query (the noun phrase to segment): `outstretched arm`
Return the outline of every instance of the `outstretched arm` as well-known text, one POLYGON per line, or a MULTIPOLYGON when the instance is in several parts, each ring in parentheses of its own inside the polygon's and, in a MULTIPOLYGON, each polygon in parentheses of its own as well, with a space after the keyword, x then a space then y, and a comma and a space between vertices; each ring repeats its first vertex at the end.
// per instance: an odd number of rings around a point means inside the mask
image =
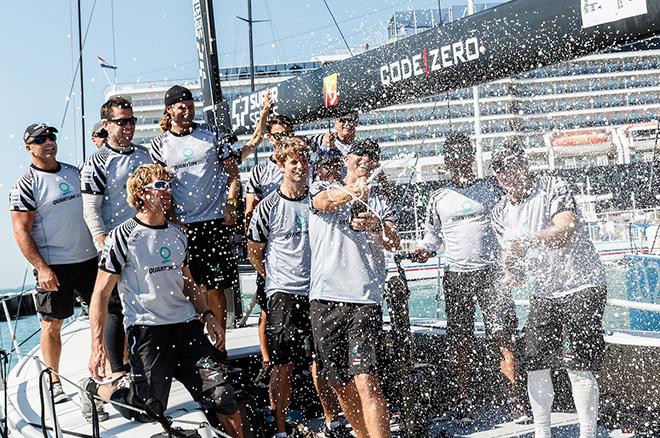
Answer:
POLYGON ((261 113, 254 131, 250 140, 246 142, 241 150, 241 160, 243 161, 250 157, 262 141, 265 134, 266 123, 271 110, 271 90, 267 88, 261 113))

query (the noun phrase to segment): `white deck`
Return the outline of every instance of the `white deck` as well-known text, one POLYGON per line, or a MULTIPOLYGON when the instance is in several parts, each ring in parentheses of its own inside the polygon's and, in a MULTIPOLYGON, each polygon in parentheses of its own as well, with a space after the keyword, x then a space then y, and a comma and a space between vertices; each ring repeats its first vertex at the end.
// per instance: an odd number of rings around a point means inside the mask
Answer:
MULTIPOLYGON (((29 424, 40 425, 40 406, 38 379, 40 369, 36 360, 32 357, 26 356, 10 373, 8 385, 10 430, 12 435, 39 438, 43 436, 40 427, 29 424)), ((532 425, 518 425, 506 421, 502 412, 484 408, 477 414, 477 422, 469 427, 450 421, 436 423, 433 428, 435 434, 445 430, 451 437, 529 437, 533 431, 532 425)), ((63 348, 61 367, 63 375, 70 380, 77 382, 88 375, 87 366, 90 349, 90 333, 87 319, 78 319, 63 329, 63 348)), ((64 391, 70 396, 70 401, 56 405, 57 418, 65 436, 70 432, 90 437, 92 432, 91 426, 83 417, 80 411, 80 402, 77 390, 72 384, 63 381, 64 391)), ((146 424, 125 420, 110 404, 106 404, 105 408, 111 419, 100 423, 101 435, 105 437, 148 437, 163 430, 157 423, 146 424)), ((183 387, 176 380, 173 385, 166 414, 174 418, 202 423, 207 420, 183 387)), ((259 353, 256 326, 249 327, 229 331, 227 345, 230 357, 259 353)), ((578 437, 577 418, 575 414, 553 413, 553 437, 578 437)), ((416 331, 443 332, 444 324, 415 321, 427 327, 412 327, 416 331)), ((600 428, 598 437, 627 437, 632 435, 600 428)), ((212 432, 206 428, 198 431, 202 437, 213 437, 212 432)), ((52 418, 47 414, 46 425, 52 427, 52 418)), ((189 430, 195 426, 174 423, 189 430)), ((37 348, 32 354, 39 353, 37 348)))
MULTIPOLYGON (((13 368, 8 379, 9 417, 9 426, 13 436, 43 437, 41 429, 30 424, 40 425, 40 413, 41 409, 38 384, 39 366, 35 358, 27 356, 22 359, 17 366, 13 368)), ((63 376, 76 383, 88 375, 87 367, 90 351, 90 333, 88 321, 80 318, 64 328, 62 335, 63 347, 60 368, 63 376)), ((110 416, 108 420, 100 423, 101 435, 107 437, 148 437, 163 431, 158 423, 145 424, 126 420, 109 404, 104 405, 110 416)), ((68 382, 62 381, 64 390, 70 397, 70 401, 55 405, 59 425, 62 430, 92 436, 92 427, 82 416, 77 388, 68 382)), ((202 423, 207 419, 182 385, 174 381, 166 414, 174 418, 202 423)), ((256 327, 247 327, 231 331, 227 341, 231 356, 244 354, 254 348, 257 337, 256 327)), ((202 437, 212 437, 211 431, 207 429, 198 431, 202 437)), ((173 425, 189 429, 196 428, 192 425, 176 423, 173 425)), ((47 413, 46 426, 53 427, 52 419, 47 413)), ((38 354, 38 348, 30 354, 38 354)))

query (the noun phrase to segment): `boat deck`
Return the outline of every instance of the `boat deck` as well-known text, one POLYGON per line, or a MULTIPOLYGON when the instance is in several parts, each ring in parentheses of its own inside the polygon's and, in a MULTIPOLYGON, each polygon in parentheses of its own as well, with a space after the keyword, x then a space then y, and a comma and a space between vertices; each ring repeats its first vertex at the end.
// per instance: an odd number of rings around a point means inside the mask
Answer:
MULTIPOLYGON (((12 436, 42 437, 40 414, 41 408, 38 379, 41 368, 35 357, 25 356, 11 372, 8 380, 9 422, 12 436)), ((483 408, 476 413, 476 423, 467 426, 451 421, 435 421, 433 429, 436 436, 471 437, 530 437, 533 431, 532 425, 518 425, 508 421, 505 413, 493 409, 483 408)), ((88 375, 87 364, 90 351, 90 331, 87 319, 79 319, 64 327, 62 337, 63 347, 61 367, 64 378, 76 383, 88 375)), ((63 388, 70 397, 69 401, 56 405, 56 414, 63 436, 91 437, 92 427, 82 416, 77 388, 71 382, 63 381, 63 388)), ((102 437, 122 437, 151 436, 163 431, 158 423, 146 424, 125 420, 110 404, 106 404, 105 409, 110 415, 110 419, 99 424, 102 437)), ((173 385, 166 414, 177 420, 183 420, 201 424, 207 420, 181 384, 175 381, 173 385)), ((240 357, 258 353, 257 335, 255 325, 229 331, 227 344, 230 357, 240 357)), ((576 415, 568 413, 553 413, 553 437, 575 437, 579 436, 576 415)), ((627 437, 632 435, 600 428, 598 437, 627 437)), ((416 326, 414 331, 443 331, 442 326, 435 324, 424 327, 416 326)), ((208 428, 197 430, 203 438, 214 436, 208 428)), ((309 423, 311 430, 320 430, 320 421, 316 420, 309 423)), ((52 416, 46 414, 46 426, 53 427, 52 416)), ((189 424, 174 423, 190 430, 196 427, 189 424)), ((38 348, 30 354, 39 354, 38 348)), ((397 436, 395 424, 393 431, 397 436)))

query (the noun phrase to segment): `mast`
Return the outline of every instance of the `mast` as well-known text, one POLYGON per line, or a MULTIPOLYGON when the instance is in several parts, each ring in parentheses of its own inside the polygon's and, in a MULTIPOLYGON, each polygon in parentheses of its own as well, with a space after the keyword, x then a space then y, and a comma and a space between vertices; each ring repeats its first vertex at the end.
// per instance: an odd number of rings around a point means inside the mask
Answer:
POLYGON ((231 132, 231 124, 227 104, 223 100, 218 60, 212 0, 193 0, 193 7, 196 41, 199 64, 201 99, 205 121, 231 132))
POLYGON ((82 149, 83 161, 86 157, 86 146, 85 148, 86 141, 85 118, 84 90, 83 59, 83 44, 82 37, 81 14, 81 1, 79 0, 77 2, 78 28, 79 44, 79 56, 80 78, 80 85, 81 113, 82 145, 82 149))
MULTIPOLYGON (((483 146, 481 142, 481 128, 479 94, 479 86, 476 85, 472 87, 473 89, 473 104, 474 124, 474 128, 476 155, 477 176, 480 178, 484 176, 483 155, 483 146)), ((466 15, 472 15, 476 12, 475 1, 473 0, 467 0, 467 4, 466 15)))

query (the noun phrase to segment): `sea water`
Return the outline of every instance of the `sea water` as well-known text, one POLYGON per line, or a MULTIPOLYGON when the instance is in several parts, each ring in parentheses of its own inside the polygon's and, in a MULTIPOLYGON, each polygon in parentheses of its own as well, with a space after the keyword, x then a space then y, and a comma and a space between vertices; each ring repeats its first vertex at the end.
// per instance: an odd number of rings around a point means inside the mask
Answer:
MULTIPOLYGON (((444 302, 441 288, 438 287, 438 280, 433 279, 408 282, 411 292, 409 304, 411 317, 445 319, 444 302)), ((12 323, 18 342, 26 342, 21 347, 21 351, 25 354, 39 344, 39 333, 34 334, 39 328, 39 318, 35 315, 14 319, 12 323)), ((625 269, 623 265, 607 265, 606 270, 608 282, 608 298, 626 299, 625 269)), ((606 329, 620 329, 629 327, 628 310, 620 308, 607 306, 603 324, 606 329)), ((12 349, 11 337, 6 322, 0 320, 0 332, 1 348, 8 352, 12 349)), ((527 318, 528 307, 523 306, 517 306, 516 311, 520 325, 524 324, 527 318)), ((513 291, 514 299, 529 299, 529 292, 521 288, 513 291)), ((252 297, 243 296, 243 309, 247 308, 252 297)), ((481 312, 477 310, 477 322, 482 322, 481 312)), ((16 357, 14 354, 11 359, 12 365, 16 363, 16 357)), ((259 308, 255 306, 253 313, 257 314, 259 308)), ((80 313, 80 308, 75 310, 80 313)))

